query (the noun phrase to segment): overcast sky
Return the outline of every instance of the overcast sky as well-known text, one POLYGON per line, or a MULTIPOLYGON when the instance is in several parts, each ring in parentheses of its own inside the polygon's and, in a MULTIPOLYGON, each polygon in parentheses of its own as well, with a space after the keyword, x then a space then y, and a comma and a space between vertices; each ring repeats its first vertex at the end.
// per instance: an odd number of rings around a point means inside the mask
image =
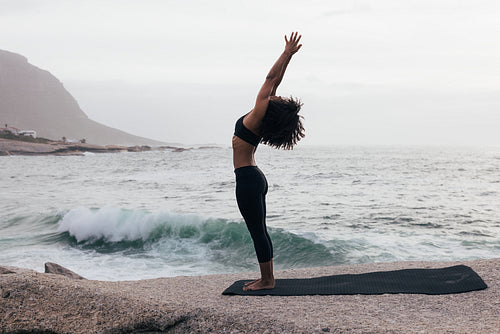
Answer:
POLYGON ((500 2, 496 0, 334 0, 284 1, 118 0, 46 1, 24 0, 0 0, 0 48, 25 55, 30 63, 54 74, 78 101, 83 111, 92 119, 131 133, 167 142, 188 144, 215 143, 229 146, 236 119, 252 108, 258 90, 271 66, 282 51, 284 33, 301 32, 303 47, 293 58, 279 90, 278 95, 293 95, 302 98, 306 130, 305 144, 368 145, 500 145, 500 2))

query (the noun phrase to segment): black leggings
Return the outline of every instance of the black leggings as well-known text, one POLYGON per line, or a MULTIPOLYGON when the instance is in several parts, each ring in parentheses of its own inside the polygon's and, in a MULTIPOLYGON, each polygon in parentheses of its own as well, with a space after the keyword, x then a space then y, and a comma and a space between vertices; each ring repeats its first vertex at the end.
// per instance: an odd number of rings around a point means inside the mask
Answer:
POLYGON ((265 221, 266 215, 266 207, 265 198, 268 188, 267 180, 261 170, 255 166, 246 166, 235 169, 236 179, 236 197, 239 209, 245 221, 252 238, 259 263, 269 262, 273 257, 273 248, 271 240, 267 230, 265 221))

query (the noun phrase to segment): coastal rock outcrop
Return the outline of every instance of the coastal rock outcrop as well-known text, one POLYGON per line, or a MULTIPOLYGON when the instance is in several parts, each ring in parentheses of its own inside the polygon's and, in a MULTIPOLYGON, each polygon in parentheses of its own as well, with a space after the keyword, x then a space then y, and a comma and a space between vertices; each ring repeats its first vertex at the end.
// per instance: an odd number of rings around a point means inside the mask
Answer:
POLYGON ((6 267, 0 267, 0 275, 9 274, 15 273, 15 272, 6 267))
POLYGON ((45 273, 50 273, 54 274, 61 275, 74 279, 85 279, 85 278, 70 270, 62 266, 55 263, 50 262, 46 262, 44 265, 45 269, 45 273))
POLYGON ((73 96, 68 92, 57 78, 47 71, 30 64, 24 56, 0 49, 0 120, 2 128, 6 123, 10 126, 25 130, 35 130, 38 136, 50 139, 59 139, 63 137, 79 140, 85 138, 87 143, 102 145, 114 144, 121 145, 152 145, 157 146, 163 144, 156 141, 132 135, 122 131, 103 125, 92 120, 84 113, 73 96))
POLYGON ((37 155, 60 155, 64 156, 69 155, 84 155, 87 153, 106 153, 131 152, 142 152, 154 150, 161 151, 169 150, 175 152, 182 152, 191 148, 182 148, 170 146, 163 146, 152 148, 149 146, 133 146, 129 147, 125 146, 111 145, 102 146, 83 143, 67 143, 56 141, 48 141, 44 143, 36 143, 17 140, 11 140, 0 138, 0 156, 19 155, 26 155, 30 156, 37 155))

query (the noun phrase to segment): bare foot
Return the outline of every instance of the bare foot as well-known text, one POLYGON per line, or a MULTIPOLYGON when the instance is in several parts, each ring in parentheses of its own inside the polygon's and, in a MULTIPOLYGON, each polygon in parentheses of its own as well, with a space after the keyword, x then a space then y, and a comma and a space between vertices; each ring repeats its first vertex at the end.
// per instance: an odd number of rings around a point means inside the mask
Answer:
POLYGON ((251 291, 267 289, 273 289, 275 286, 275 280, 273 279, 268 281, 266 280, 261 279, 259 280, 258 280, 254 283, 243 288, 243 291, 251 291))
POLYGON ((261 279, 262 278, 258 279, 248 282, 244 284, 245 287, 251 285, 252 285, 261 280, 261 279))

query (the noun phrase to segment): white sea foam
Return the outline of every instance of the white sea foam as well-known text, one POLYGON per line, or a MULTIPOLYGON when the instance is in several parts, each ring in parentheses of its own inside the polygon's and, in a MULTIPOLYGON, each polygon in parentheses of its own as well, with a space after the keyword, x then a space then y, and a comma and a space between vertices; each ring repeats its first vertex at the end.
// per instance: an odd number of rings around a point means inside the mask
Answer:
POLYGON ((92 209, 81 207, 68 211, 62 219, 58 228, 58 232, 67 232, 79 242, 87 240, 104 239, 109 242, 141 240, 146 241, 151 235, 154 230, 160 226, 168 223, 170 227, 176 227, 188 225, 198 225, 204 220, 194 215, 182 215, 165 212, 153 213, 137 210, 127 210, 111 207, 106 207, 98 209, 92 209))

